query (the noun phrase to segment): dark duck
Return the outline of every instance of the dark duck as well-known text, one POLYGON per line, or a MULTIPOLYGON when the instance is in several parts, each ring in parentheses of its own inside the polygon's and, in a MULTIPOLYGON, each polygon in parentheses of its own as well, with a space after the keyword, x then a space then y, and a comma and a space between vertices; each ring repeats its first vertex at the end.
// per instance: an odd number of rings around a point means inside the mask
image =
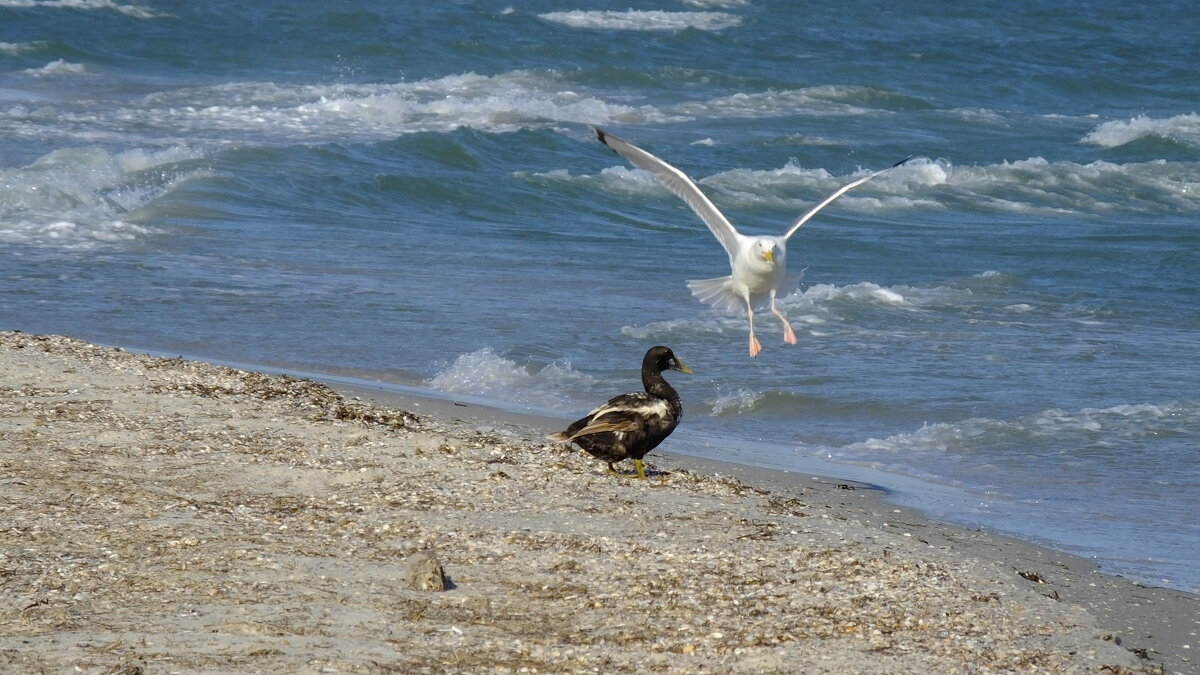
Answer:
POLYGON ((645 391, 621 394, 610 399, 570 425, 566 430, 552 434, 548 438, 556 441, 573 442, 595 457, 608 462, 610 471, 616 473, 613 463, 633 458, 638 479, 646 479, 642 458, 672 433, 682 417, 682 405, 679 395, 661 375, 664 370, 675 370, 690 375, 692 371, 665 346, 655 346, 648 350, 643 360, 641 374, 645 391))

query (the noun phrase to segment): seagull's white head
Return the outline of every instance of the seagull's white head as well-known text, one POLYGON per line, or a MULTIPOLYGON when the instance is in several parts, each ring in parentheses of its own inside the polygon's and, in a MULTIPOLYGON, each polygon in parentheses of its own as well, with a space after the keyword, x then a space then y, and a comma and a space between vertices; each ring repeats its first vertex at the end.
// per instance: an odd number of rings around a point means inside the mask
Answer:
POLYGON ((763 237, 755 241, 753 245, 753 254, 756 259, 760 259, 770 264, 776 264, 776 257, 781 257, 776 243, 773 238, 767 237, 763 237))

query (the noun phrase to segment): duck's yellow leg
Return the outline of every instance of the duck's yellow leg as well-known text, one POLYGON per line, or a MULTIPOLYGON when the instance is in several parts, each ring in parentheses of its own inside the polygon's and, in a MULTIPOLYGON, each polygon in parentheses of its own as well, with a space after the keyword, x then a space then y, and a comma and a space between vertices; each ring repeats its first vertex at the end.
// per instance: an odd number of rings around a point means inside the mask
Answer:
POLYGON ((644 465, 642 459, 635 459, 634 462, 638 478, 644 480, 647 478, 644 472, 644 465))

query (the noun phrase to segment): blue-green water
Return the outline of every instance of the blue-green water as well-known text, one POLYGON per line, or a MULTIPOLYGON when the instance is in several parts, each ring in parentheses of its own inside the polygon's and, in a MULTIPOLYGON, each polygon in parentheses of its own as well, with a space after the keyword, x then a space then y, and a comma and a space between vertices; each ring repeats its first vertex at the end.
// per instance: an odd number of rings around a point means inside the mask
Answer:
POLYGON ((1012 533, 1097 559, 1106 570, 1182 588, 1200 588, 1200 155, 1199 10, 1182 2, 780 3, 734 0, 627 3, 336 3, 79 0, 0 0, 0 329, 63 333, 111 344, 268 366, 375 379, 576 415, 609 394, 635 387, 640 356, 651 344, 668 344, 697 374, 672 378, 686 400, 686 420, 663 448, 787 468, 870 466, 895 476, 900 498, 948 519, 1012 533), (914 160, 836 201, 792 238, 788 258, 805 283, 783 302, 800 342, 786 347, 773 318, 759 318, 764 354, 747 358, 745 318, 716 314, 692 298, 683 282, 727 273, 725 253, 686 206, 590 138, 586 124, 601 125, 689 171, 742 231, 775 233, 837 185, 912 153, 914 160))

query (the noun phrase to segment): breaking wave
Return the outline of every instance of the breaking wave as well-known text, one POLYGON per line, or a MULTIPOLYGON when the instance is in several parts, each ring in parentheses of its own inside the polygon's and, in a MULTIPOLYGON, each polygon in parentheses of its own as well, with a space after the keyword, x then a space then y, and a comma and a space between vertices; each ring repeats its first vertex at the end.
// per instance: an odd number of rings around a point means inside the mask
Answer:
POLYGON ((594 30, 673 31, 678 31, 690 28, 707 31, 719 31, 739 25, 742 19, 729 13, 696 11, 685 12, 636 10, 616 11, 590 11, 576 10, 543 13, 538 16, 544 20, 576 28, 594 30))
POLYGON ((177 147, 158 151, 136 149, 116 154, 97 148, 59 149, 22 168, 0 168, 0 242, 85 251, 104 245, 138 240, 158 231, 154 228, 137 224, 131 213, 147 205, 187 179, 197 176, 199 172, 175 170, 172 165, 198 156, 197 152, 188 148, 177 147))
POLYGON ((587 388, 595 382, 594 378, 572 368, 569 362, 561 360, 544 365, 522 364, 499 355, 489 346, 461 356, 424 383, 431 388, 442 392, 463 394, 519 404, 571 411, 581 406, 574 399, 571 393, 587 388))
POLYGON ((1200 114, 1192 113, 1162 119, 1151 118, 1145 115, 1140 115, 1127 121, 1114 120, 1102 123, 1082 138, 1081 142, 1108 148, 1113 148, 1128 144, 1147 137, 1158 137, 1174 141, 1193 148, 1200 148, 1200 114))

